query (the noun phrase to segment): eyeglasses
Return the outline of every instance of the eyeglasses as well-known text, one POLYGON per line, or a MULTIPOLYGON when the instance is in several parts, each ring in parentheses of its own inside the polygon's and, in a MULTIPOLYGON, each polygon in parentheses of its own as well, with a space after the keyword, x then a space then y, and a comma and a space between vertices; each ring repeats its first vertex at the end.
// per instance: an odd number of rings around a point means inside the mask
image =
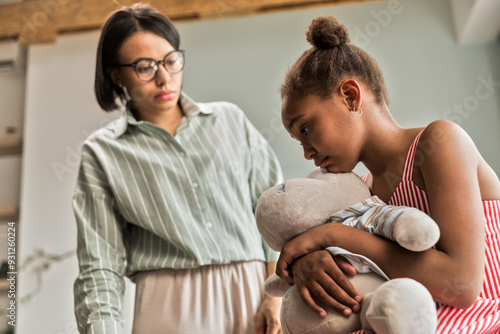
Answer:
POLYGON ((149 58, 141 58, 130 64, 117 64, 113 66, 120 67, 133 67, 139 79, 143 81, 151 81, 155 79, 157 75, 159 68, 159 64, 162 64, 169 73, 173 74, 181 72, 184 66, 185 60, 184 50, 175 50, 166 54, 163 60, 159 61, 149 58))

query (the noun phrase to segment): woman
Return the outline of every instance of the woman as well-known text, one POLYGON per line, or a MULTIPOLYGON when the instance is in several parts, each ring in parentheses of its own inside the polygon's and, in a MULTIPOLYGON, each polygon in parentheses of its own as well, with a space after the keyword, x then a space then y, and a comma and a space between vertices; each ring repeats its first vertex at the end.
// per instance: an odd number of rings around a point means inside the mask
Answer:
POLYGON ((264 244, 256 228, 253 212, 260 193, 282 179, 279 163, 271 148, 238 107, 226 102, 196 103, 182 92, 182 72, 184 65, 184 51, 179 49, 179 35, 170 20, 149 6, 138 4, 115 11, 103 26, 97 53, 95 92, 100 106, 108 112, 126 104, 124 116, 89 137, 84 144, 80 171, 74 198, 74 207, 78 228, 78 253, 80 273, 75 283, 75 310, 80 333, 121 333, 123 329, 122 306, 125 275, 137 283, 133 333, 280 333, 278 316, 281 300, 264 296, 263 284, 267 276, 274 272, 277 255, 264 244))

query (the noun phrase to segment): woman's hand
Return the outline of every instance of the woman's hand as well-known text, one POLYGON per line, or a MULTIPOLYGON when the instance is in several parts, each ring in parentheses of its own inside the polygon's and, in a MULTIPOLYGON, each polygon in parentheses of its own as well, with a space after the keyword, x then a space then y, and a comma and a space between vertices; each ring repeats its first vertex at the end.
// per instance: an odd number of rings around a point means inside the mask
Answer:
POLYGON ((326 250, 319 250, 306 255, 294 262, 292 268, 293 279, 301 295, 304 302, 322 317, 326 317, 326 311, 316 303, 312 296, 314 296, 325 305, 337 311, 347 317, 353 312, 359 312, 362 295, 355 288, 345 274, 355 275, 357 270, 343 258, 338 256, 334 257, 326 250))
POLYGON ((255 318, 256 326, 255 334, 281 334, 280 313, 281 302, 281 298, 272 297, 266 296, 255 318))

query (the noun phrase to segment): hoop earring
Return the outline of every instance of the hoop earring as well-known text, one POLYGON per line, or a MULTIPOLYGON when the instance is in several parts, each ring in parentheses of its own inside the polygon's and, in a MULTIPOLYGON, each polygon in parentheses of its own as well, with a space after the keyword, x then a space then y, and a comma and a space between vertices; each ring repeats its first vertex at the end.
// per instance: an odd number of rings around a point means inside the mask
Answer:
POLYGON ((363 115, 363 111, 360 107, 359 110, 359 115, 355 108, 353 105, 353 110, 352 108, 351 113, 359 117, 360 117, 363 115))

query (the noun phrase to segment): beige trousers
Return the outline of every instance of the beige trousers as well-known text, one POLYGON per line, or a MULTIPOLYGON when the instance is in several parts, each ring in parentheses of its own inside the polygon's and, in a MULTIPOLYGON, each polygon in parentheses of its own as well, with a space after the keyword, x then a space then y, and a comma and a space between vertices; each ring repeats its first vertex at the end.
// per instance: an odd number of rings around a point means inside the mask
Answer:
POLYGON ((266 276, 266 264, 257 260, 251 262, 241 262, 222 265, 205 266, 192 269, 164 269, 139 273, 134 279, 136 286, 136 295, 133 330, 132 334, 195 334, 199 333, 210 334, 240 334, 253 333, 255 328, 254 317, 264 297, 263 286, 266 276))

